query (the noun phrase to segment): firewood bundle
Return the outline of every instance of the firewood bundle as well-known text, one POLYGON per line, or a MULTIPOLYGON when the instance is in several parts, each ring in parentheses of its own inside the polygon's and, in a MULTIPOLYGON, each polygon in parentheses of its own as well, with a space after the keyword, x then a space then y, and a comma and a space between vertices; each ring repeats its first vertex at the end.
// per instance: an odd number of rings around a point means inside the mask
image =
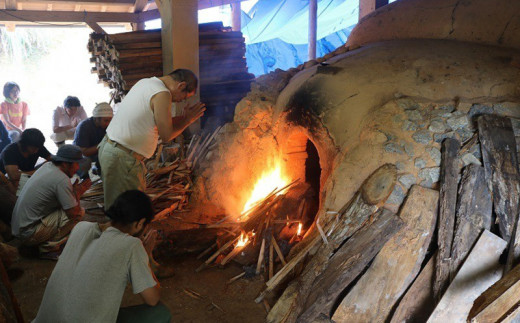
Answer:
MULTIPOLYGON (((198 163, 207 153, 209 148, 213 142, 220 129, 218 127, 214 132, 203 135, 198 135, 194 136, 197 140, 192 139, 186 153, 187 158, 183 158, 183 149, 177 145, 173 154, 165 155, 166 149, 164 144, 159 144, 153 156, 145 162, 147 171, 145 176, 147 185, 145 193, 151 198, 154 208, 156 212, 154 221, 162 220, 175 211, 181 211, 187 207, 189 200, 189 196, 192 191, 193 183, 193 170, 198 167, 198 163), (175 161, 166 161, 160 162, 161 158, 165 160, 173 158, 175 156, 175 161), (193 144, 194 140, 198 144, 193 144)), ((94 182, 90 189, 82 196, 82 200, 88 202, 95 207, 91 207, 86 211, 91 211, 95 209, 99 209, 103 207, 103 189, 102 182, 99 180, 94 182)))
MULTIPOLYGON (((255 273, 259 274, 265 270, 269 278, 273 278, 275 257, 279 260, 282 266, 286 265, 285 256, 278 241, 283 242, 284 245, 290 245, 300 240, 302 221, 301 217, 303 210, 301 203, 297 217, 293 218, 277 218, 281 213, 276 211, 291 189, 300 181, 296 180, 283 187, 277 188, 260 201, 256 203, 248 210, 242 213, 238 219, 234 220, 229 216, 215 224, 206 226, 209 228, 226 228, 229 233, 221 243, 221 247, 208 258, 196 271, 200 271, 214 263, 224 266, 241 252, 246 250, 250 253, 257 255, 255 263, 256 267, 255 273), (283 230, 295 223, 299 223, 300 232, 296 231, 292 237, 286 236, 284 241, 283 230)), ((199 255, 199 260, 210 252, 219 244, 215 244, 199 255)))
MULTIPOLYGON (((205 103, 209 114, 227 115, 227 122, 232 118, 235 106, 247 93, 250 89, 250 84, 254 76, 248 73, 245 57, 245 48, 244 39, 241 32, 233 32, 228 28, 224 28, 221 23, 199 24, 199 55, 200 93, 201 101, 205 103)), ((93 65, 91 72, 98 75, 99 81, 114 90, 112 94, 115 102, 119 102, 137 81, 143 78, 163 75, 161 35, 160 29, 155 30, 139 31, 115 34, 103 34, 91 33, 87 48, 92 55, 90 60, 93 65)))

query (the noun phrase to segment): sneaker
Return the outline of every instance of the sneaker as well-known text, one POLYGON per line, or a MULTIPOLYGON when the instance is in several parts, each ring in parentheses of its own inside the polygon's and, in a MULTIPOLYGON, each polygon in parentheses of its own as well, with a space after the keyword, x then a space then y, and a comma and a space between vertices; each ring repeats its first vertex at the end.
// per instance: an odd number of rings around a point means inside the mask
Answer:
POLYGON ((59 259, 60 254, 61 253, 57 251, 54 251, 50 252, 40 253, 39 257, 40 259, 44 259, 56 261, 59 259))

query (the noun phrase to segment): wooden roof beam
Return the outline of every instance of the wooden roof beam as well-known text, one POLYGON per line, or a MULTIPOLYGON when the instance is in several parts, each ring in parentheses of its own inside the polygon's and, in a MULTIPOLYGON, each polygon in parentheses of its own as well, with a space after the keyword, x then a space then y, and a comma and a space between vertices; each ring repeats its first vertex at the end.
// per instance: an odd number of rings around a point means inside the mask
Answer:
POLYGON ((198 10, 201 10, 218 6, 226 5, 234 3, 238 3, 247 0, 199 0, 198 3, 198 10))
POLYGON ((95 22, 99 23, 108 22, 118 22, 141 23, 150 20, 160 18, 159 11, 157 10, 153 10, 140 13, 131 13, 87 12, 63 11, 43 11, 21 10, 16 11, 10 10, 0 10, 0 21, 19 22, 35 21, 40 22, 95 22))

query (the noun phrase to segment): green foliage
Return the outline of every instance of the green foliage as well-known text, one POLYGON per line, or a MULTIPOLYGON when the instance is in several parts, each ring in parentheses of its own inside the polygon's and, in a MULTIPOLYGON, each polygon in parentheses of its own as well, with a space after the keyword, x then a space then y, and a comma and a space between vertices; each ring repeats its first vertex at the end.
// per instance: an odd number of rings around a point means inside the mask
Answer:
POLYGON ((48 54, 54 42, 56 41, 52 34, 52 30, 48 29, 22 28, 18 26, 13 32, 9 32, 4 28, 0 28, 0 57, 7 61, 13 61, 19 59, 27 59, 32 61, 40 59, 43 56, 48 54))

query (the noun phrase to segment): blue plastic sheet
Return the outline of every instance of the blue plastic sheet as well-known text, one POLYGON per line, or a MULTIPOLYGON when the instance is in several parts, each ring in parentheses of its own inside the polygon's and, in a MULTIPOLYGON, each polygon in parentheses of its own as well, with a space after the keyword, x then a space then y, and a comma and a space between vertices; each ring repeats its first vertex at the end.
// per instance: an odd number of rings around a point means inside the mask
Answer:
MULTIPOLYGON (((246 40, 246 56, 249 72, 258 76, 280 68, 285 70, 307 61, 308 51, 308 0, 261 0, 246 14, 242 14, 242 31, 246 40)), ((345 43, 350 32, 358 20, 358 0, 318 0, 317 40, 317 57, 323 56, 345 43)))

